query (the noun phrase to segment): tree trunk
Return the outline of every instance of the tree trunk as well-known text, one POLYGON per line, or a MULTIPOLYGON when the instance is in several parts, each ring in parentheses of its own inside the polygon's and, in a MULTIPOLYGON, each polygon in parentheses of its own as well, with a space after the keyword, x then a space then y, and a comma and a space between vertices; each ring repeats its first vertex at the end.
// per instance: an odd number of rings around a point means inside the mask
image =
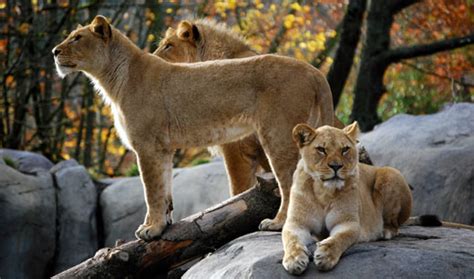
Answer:
POLYGON ((262 219, 274 217, 280 204, 280 198, 275 195, 277 189, 277 184, 272 174, 265 174, 258 178, 258 184, 253 188, 218 205, 205 211, 186 218, 170 226, 165 232, 160 239, 148 243, 140 240, 132 241, 113 248, 102 249, 92 258, 53 277, 57 279, 68 278, 155 278, 161 276, 165 277, 170 268, 175 268, 215 250, 224 244, 240 236, 257 230, 258 225, 262 219))
POLYGON ((389 1, 371 1, 367 21, 367 32, 365 46, 362 51, 361 58, 361 62, 355 88, 355 95, 353 108, 351 118, 358 121, 362 131, 366 131, 371 129, 380 122, 376 110, 379 98, 384 93, 383 78, 384 72, 388 65, 382 65, 381 61, 376 60, 378 55, 388 50, 390 46, 390 29, 393 22, 393 15, 389 7, 389 1))
POLYGON ((353 62, 360 36, 363 22, 363 16, 366 9, 366 0, 350 0, 347 10, 343 18, 339 44, 333 62, 327 75, 327 79, 330 85, 333 96, 333 104, 336 108, 338 103, 346 81, 349 75, 353 62))
POLYGON ((95 94, 93 88, 90 86, 86 86, 86 96, 85 94, 86 101, 86 116, 85 114, 86 119, 84 144, 83 157, 83 163, 85 167, 91 167, 92 165, 93 137, 95 125, 95 117, 94 100, 95 94))

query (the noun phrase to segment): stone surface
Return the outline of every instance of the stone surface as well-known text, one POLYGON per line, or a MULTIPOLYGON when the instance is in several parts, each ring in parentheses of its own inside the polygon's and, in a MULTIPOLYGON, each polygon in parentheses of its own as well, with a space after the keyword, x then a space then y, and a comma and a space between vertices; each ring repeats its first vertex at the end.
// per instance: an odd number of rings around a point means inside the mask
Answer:
POLYGON ((51 274, 56 245, 56 196, 52 176, 47 172, 39 172, 35 175, 26 175, 4 164, 0 164, 0 264, 0 278, 45 278, 51 274))
POLYGON ((86 169, 74 160, 62 161, 50 170, 55 177, 57 189, 58 217, 58 226, 59 236, 57 246, 57 253, 54 272, 56 274, 93 256, 98 248, 97 221, 96 214, 98 195, 97 190, 86 169))
POLYGON ((9 159, 13 161, 15 165, 15 168, 21 172, 33 174, 39 171, 48 171, 53 165, 53 163, 47 159, 47 158, 40 154, 24 151, 15 150, 9 149, 0 149, 0 158, 2 162, 5 159, 9 159))
MULTIPOLYGON (((390 241, 381 241, 357 244, 345 252, 340 261, 332 271, 326 272, 319 272, 312 262, 300 278, 431 278, 474 278, 474 231, 462 229, 406 227, 401 230, 401 235, 390 241)), ((294 278, 284 270, 282 264, 283 250, 281 240, 281 234, 277 232, 257 232, 239 238, 225 245, 209 256, 192 267, 184 274, 183 278, 201 278, 205 279, 216 278, 256 278, 260 279, 281 278, 294 278)), ((315 245, 311 245, 310 250, 314 251, 315 245)))
POLYGON ((413 188, 414 204, 413 214, 417 215, 426 214, 437 214, 443 219, 470 224, 474 224, 474 110, 474 104, 459 103, 451 106, 436 114, 420 116, 402 115, 397 115, 380 125, 373 131, 361 136, 361 142, 367 149, 375 165, 387 165, 399 169, 413 188))
MULTIPOLYGON (((229 193, 227 176, 222 162, 214 162, 193 167, 173 170, 173 199, 174 207, 173 216, 174 220, 178 220, 212 206, 228 198, 229 193)), ((134 232, 143 221, 146 211, 142 184, 139 177, 117 179, 103 191, 100 198, 104 226, 105 242, 105 246, 113 246, 116 240, 131 240, 135 239, 134 232)))

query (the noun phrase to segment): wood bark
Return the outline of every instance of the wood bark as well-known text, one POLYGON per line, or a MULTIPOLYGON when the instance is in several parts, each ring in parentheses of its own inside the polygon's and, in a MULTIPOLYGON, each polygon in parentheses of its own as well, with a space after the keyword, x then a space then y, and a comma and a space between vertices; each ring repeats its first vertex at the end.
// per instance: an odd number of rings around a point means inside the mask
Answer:
POLYGON ((140 240, 132 241, 116 247, 99 250, 94 257, 53 277, 57 279, 70 278, 155 278, 161 276, 165 277, 170 269, 180 266, 215 250, 224 244, 240 236, 257 230, 258 225, 262 219, 274 217, 280 204, 280 198, 275 195, 278 186, 272 174, 265 174, 257 178, 258 182, 255 187, 216 206, 205 211, 186 218, 170 226, 158 240, 147 242, 140 240))
POLYGON ((333 62, 327 75, 327 79, 333 95, 333 104, 336 108, 353 63, 353 61, 359 41, 363 20, 363 16, 366 9, 366 0, 351 0, 348 5, 347 10, 342 21, 341 31, 339 44, 333 62))

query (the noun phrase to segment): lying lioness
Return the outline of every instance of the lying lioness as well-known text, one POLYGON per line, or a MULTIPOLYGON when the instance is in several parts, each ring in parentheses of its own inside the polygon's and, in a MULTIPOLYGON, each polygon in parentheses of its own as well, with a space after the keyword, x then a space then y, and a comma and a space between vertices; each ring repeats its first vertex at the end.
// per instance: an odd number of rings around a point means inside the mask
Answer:
POLYGON ((356 143, 359 131, 357 121, 342 130, 327 126, 314 129, 305 124, 298 124, 293 131, 293 136, 299 148, 301 158, 294 174, 287 220, 284 226, 282 234, 284 249, 283 267, 292 274, 300 274, 307 268, 309 258, 306 246, 311 240, 311 235, 315 234, 320 241, 314 254, 314 262, 319 270, 331 270, 338 262, 343 252, 355 243, 381 239, 389 239, 398 234, 399 227, 409 218, 412 204, 412 197, 408 184, 398 170, 387 167, 376 167, 358 163, 358 153, 356 149, 356 143))
POLYGON ((62 76, 78 71, 84 72, 95 84, 112 108, 116 128, 123 142, 136 153, 142 180, 144 185, 147 208, 145 220, 135 233, 138 238, 149 240, 160 235, 171 219, 172 199, 171 195, 172 161, 174 150, 178 148, 213 145, 234 141, 255 132, 263 147, 280 187, 282 202, 275 219, 262 220, 261 229, 270 230, 280 230, 286 218, 292 176, 298 160, 298 151, 292 142, 292 129, 297 123, 305 122, 317 127, 332 124, 334 114, 330 88, 322 73, 310 65, 290 58, 270 55, 241 59, 188 64, 171 64, 158 57, 141 50, 120 32, 111 26, 103 16, 97 16, 90 25, 78 28, 53 50, 58 73, 62 76))

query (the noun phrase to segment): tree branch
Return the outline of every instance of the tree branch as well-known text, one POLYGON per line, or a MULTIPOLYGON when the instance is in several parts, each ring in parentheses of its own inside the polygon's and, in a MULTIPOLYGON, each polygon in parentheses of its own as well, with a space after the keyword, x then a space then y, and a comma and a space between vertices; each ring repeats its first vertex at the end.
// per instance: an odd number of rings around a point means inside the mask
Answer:
POLYGON ((381 54, 381 60, 390 63, 395 63, 401 60, 413 58, 415 57, 431 55, 438 52, 455 49, 472 44, 474 44, 474 33, 467 36, 449 39, 436 42, 428 44, 424 44, 407 47, 402 47, 390 50, 387 51, 381 54))
POLYGON ((390 9, 393 15, 397 14, 397 13, 406 8, 416 3, 421 2, 421 0, 392 0, 389 5, 390 5, 390 9))
POLYGON ((259 178, 257 186, 214 207, 205 211, 186 218, 170 226, 158 240, 146 242, 140 240, 132 241, 116 247, 99 250, 94 257, 53 277, 54 279, 73 278, 156 278, 162 275, 165 277, 169 269, 177 267, 213 251, 224 244, 240 236, 257 230, 258 225, 262 219, 273 217, 276 213, 281 200, 275 194, 277 184, 272 174, 265 174, 259 178))

